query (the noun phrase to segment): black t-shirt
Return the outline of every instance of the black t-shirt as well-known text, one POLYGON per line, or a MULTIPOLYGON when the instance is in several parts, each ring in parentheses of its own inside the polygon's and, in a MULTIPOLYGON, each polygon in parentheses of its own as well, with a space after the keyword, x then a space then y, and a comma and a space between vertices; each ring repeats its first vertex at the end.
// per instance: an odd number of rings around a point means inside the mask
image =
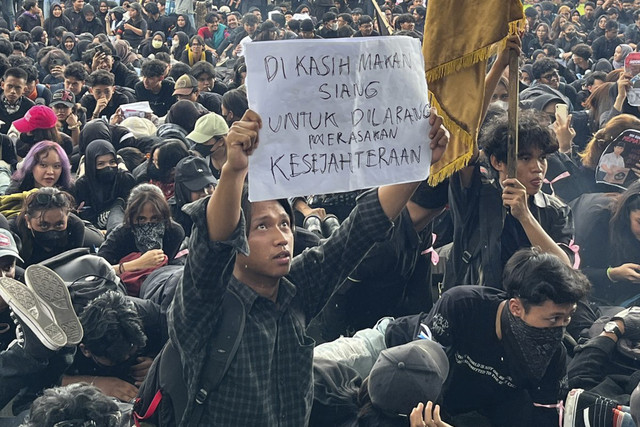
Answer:
POLYGON ((494 426, 549 426, 557 423, 558 417, 555 409, 534 407, 533 403, 556 404, 559 396, 561 380, 565 377, 566 352, 563 346, 555 353, 540 384, 518 384, 514 378, 520 372, 514 372, 507 359, 503 344, 496 334, 496 318, 498 307, 507 297, 504 291, 489 287, 473 286, 457 286, 443 294, 424 321, 433 335, 433 339, 444 346, 449 358, 450 370, 443 389, 443 408, 453 415, 477 411, 489 418, 494 426))
MULTIPOLYGON (((100 117, 105 116, 109 118, 116 112, 117 108, 124 104, 129 103, 128 97, 117 90, 115 90, 113 94, 111 99, 107 105, 99 114, 100 117)), ((81 99, 80 103, 87 111, 87 116, 88 118, 92 117, 96 106, 96 101, 94 97, 91 93, 87 92, 81 99)))
POLYGON ((143 82, 138 82, 135 87, 136 97, 138 101, 148 101, 155 115, 162 117, 166 115, 171 107, 176 101, 176 99, 173 95, 174 87, 174 83, 166 80, 161 81, 161 89, 159 93, 155 94, 145 88, 143 82))
POLYGON ((125 23, 132 25, 134 27, 142 30, 142 35, 138 35, 132 30, 123 28, 122 37, 124 40, 128 41, 132 48, 136 50, 141 41, 145 38, 147 30, 147 22, 142 18, 137 22, 132 21, 131 19, 125 23))

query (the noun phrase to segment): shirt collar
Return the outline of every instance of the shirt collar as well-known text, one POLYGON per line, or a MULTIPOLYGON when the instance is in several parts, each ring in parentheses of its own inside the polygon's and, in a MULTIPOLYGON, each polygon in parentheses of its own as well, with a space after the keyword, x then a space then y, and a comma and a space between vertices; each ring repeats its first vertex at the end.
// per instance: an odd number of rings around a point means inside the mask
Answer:
MULTIPOLYGON (((297 291, 294 285, 290 281, 283 277, 280 281, 278 289, 277 302, 278 310, 282 311, 287 308, 290 304, 297 291)), ((260 296, 260 295, 247 285, 241 282, 236 278, 233 275, 230 282, 231 287, 248 307, 252 307, 260 296)))
POLYGON ((533 197, 533 204, 539 208, 544 208, 548 207, 549 203, 549 201, 546 195, 542 191, 538 191, 533 197))

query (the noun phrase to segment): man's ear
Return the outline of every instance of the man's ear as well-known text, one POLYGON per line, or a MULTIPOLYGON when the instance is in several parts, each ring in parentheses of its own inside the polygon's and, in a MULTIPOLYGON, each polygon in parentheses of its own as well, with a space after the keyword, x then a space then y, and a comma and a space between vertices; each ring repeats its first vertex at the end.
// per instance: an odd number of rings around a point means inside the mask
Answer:
POLYGON ((31 230, 30 219, 31 219, 29 215, 30 214, 25 214, 25 223, 27 227, 27 228, 31 230))
POLYGON ((505 172, 506 167, 506 163, 503 162, 497 159, 496 155, 491 155, 490 158, 490 162, 492 167, 499 172, 505 172))
POLYGON ((508 302, 509 309, 514 316, 518 317, 522 317, 523 314, 524 316, 524 308, 519 298, 511 298, 508 302))

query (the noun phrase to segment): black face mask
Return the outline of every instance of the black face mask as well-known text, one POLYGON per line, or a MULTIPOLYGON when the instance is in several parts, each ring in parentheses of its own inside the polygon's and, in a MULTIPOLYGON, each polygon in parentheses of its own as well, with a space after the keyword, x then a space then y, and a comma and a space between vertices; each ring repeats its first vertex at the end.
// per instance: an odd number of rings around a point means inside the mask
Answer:
POLYGON ((112 167, 107 167, 100 169, 96 170, 96 180, 100 183, 105 184, 109 184, 113 182, 117 174, 118 166, 114 166, 112 167))
POLYGON ((541 380, 546 372, 553 356, 560 347, 565 327, 539 328, 528 325, 520 318, 513 315, 510 311, 507 302, 501 315, 502 339, 509 364, 512 368, 513 375, 523 380, 529 380, 535 384, 541 380))
POLYGON ((205 158, 211 154, 211 145, 208 145, 197 143, 193 145, 193 150, 197 151, 201 156, 205 158))
POLYGON ((38 243, 46 248, 61 248, 67 246, 67 230, 54 230, 43 232, 32 230, 33 235, 35 239, 38 243))

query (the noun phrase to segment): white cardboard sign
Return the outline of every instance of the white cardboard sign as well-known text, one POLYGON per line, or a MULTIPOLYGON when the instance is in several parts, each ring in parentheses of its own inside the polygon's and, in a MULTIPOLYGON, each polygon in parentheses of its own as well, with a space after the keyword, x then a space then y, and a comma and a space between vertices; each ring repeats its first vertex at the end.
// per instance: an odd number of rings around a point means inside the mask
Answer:
POLYGON ((389 184, 424 180, 428 176, 431 157, 428 138, 430 109, 420 43, 416 39, 400 36, 317 40, 294 40, 248 43, 246 50, 248 105, 262 117, 263 125, 259 134, 260 144, 249 160, 249 199, 253 201, 317 194, 341 192, 389 184))

